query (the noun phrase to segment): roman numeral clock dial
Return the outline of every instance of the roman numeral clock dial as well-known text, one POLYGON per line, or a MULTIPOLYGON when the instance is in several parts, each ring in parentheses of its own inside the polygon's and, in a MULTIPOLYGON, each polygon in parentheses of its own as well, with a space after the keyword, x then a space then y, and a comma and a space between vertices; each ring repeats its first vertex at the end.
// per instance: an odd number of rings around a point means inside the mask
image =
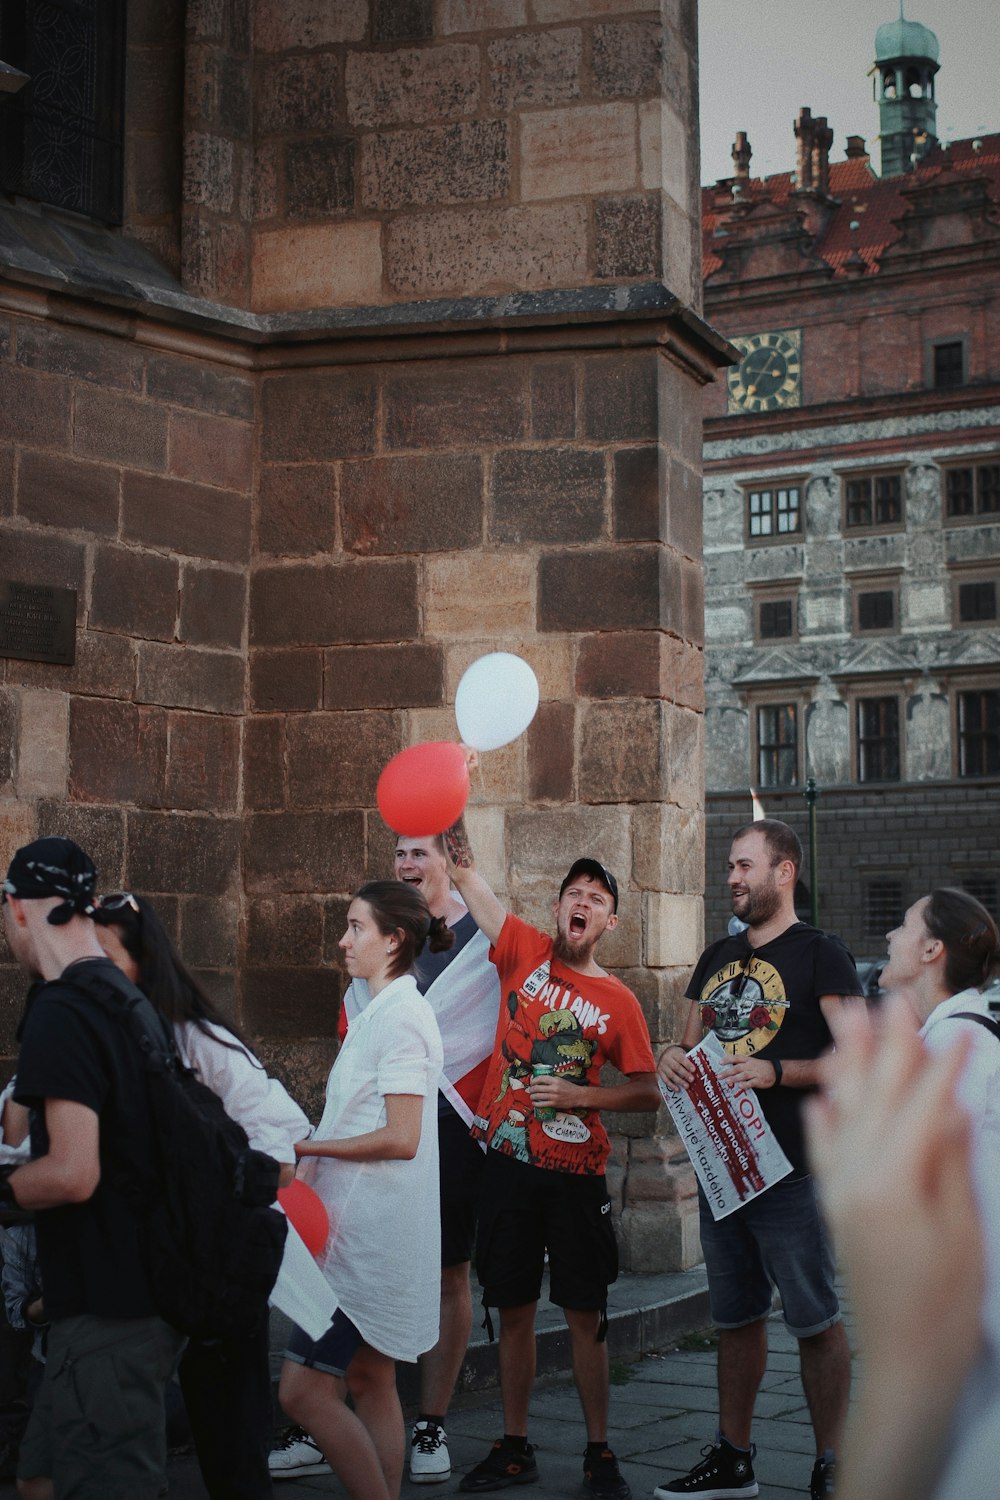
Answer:
POLYGON ((743 354, 740 363, 728 371, 728 414, 765 412, 781 408, 799 407, 801 400, 801 330, 793 329, 742 336, 732 336, 730 342, 743 354))

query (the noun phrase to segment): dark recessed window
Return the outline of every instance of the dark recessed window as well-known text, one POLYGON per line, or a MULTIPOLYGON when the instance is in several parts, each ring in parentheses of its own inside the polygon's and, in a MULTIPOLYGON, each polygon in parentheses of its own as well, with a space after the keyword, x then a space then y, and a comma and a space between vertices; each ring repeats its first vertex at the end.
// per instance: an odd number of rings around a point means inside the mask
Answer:
POLYGON ((759 636, 761 640, 772 639, 789 638, 793 636, 793 600, 773 600, 760 602, 759 611, 759 636))
POLYGON ((946 515, 951 518, 1000 513, 1000 464, 991 463, 982 465, 948 469, 945 476, 945 499, 946 515))
POLYGON ((0 58, 29 75, 29 81, 19 93, 3 97, 0 134, 0 189, 112 223, 121 223, 125 38, 125 0, 5 0, 0 7, 0 58))
POLYGON ((900 777, 900 736, 898 699, 893 696, 858 700, 856 706, 856 727, 858 754, 858 780, 862 782, 883 781, 898 781, 900 777))
POLYGON ((993 621, 997 620, 997 588, 994 580, 963 583, 958 586, 959 622, 970 623, 993 621))
POLYGON ((947 388, 961 386, 964 382, 964 347, 961 341, 935 344, 933 350, 933 384, 935 388, 947 388))
POLYGON ((780 488, 748 491, 748 529, 750 537, 767 537, 800 532, 800 490, 798 485, 780 488))
POLYGON ((959 693, 957 699, 959 776, 964 777, 982 777, 1000 774, 1000 689, 980 689, 959 693))
POLYGON ((898 524, 902 517, 902 479, 898 474, 853 477, 845 480, 845 523, 848 528, 863 528, 898 524))
POLYGON ((962 882, 962 889, 983 905, 992 917, 996 920, 1000 911, 998 907, 998 882, 995 875, 978 873, 966 876, 962 882))
POLYGON ((859 631, 883 631, 893 629, 895 620, 895 593, 891 589, 859 593, 857 597, 857 623, 859 631))
POLYGON ((902 924, 904 913, 903 883, 899 878, 870 878, 866 883, 864 894, 864 936, 869 939, 883 938, 888 931, 902 924))
POLYGON ((797 752, 797 706, 793 703, 760 706, 757 711, 758 766, 758 786, 763 787, 793 786, 798 781, 797 752))

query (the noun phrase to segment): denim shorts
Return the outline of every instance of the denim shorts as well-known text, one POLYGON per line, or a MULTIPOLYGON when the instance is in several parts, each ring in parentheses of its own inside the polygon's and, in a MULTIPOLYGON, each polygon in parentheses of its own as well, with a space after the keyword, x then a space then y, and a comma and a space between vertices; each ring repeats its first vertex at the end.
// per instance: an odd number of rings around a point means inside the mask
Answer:
POLYGON ((315 1342, 298 1325, 293 1326, 285 1356, 290 1361, 339 1377, 344 1377, 354 1355, 364 1341, 358 1329, 342 1310, 338 1308, 329 1329, 315 1342))
POLYGON ((735 1329, 765 1318, 770 1314, 774 1287, 781 1297, 783 1318, 790 1332, 799 1339, 817 1335, 837 1323, 841 1316, 834 1282, 835 1268, 825 1228, 819 1212, 812 1177, 807 1176, 779 1182, 746 1205, 719 1221, 714 1221, 706 1199, 699 1188, 701 1236, 707 1271, 712 1321, 721 1329, 735 1329))

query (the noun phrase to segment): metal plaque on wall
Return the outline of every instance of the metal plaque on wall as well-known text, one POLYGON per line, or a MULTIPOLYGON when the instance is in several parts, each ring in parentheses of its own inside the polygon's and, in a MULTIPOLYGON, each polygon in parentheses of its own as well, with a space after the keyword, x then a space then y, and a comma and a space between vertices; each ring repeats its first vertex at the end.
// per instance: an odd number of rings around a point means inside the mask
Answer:
POLYGON ((10 582, 0 580, 0 656, 70 665, 75 661, 75 648, 77 593, 74 589, 10 582))

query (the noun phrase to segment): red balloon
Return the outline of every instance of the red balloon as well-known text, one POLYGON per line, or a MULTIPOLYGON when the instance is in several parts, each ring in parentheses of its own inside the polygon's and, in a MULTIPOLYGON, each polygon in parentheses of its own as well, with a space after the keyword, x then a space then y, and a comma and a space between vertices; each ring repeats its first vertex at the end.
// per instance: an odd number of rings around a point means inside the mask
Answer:
POLYGON ((469 794, 469 774, 464 748, 455 742, 430 742, 408 748, 393 757, 381 773, 377 788, 377 803, 384 821, 398 834, 409 837, 436 834, 450 827, 463 813, 469 794))
POLYGON ((277 1197, 289 1220, 313 1255, 318 1255, 325 1247, 329 1233, 329 1220, 325 1206, 315 1191, 300 1179, 295 1179, 286 1187, 278 1190, 277 1197))

